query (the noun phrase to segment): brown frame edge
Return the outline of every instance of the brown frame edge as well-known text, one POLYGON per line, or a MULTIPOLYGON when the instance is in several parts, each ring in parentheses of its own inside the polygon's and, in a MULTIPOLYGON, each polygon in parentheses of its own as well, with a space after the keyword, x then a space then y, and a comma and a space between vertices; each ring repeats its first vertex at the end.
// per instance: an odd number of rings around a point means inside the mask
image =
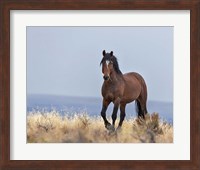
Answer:
POLYGON ((175 1, 171 0, 162 0, 158 1, 152 0, 135 0, 129 1, 119 0, 111 1, 107 0, 103 1, 99 0, 75 0, 77 1, 69 0, 62 0, 57 1, 53 0, 29 0, 25 1, 21 0, 1 0, 0 5, 0 81, 0 155, 0 169, 4 170, 25 169, 74 169, 131 169, 148 169, 171 170, 175 169, 186 170, 200 170, 200 92, 200 15, 200 0, 179 0, 175 1), (10 161, 10 85, 10 10, 190 10, 191 14, 190 18, 191 20, 190 32, 191 37, 190 44, 191 51, 190 55, 190 87, 190 107, 191 105, 190 114, 191 118, 190 123, 190 137, 191 161, 157 161, 159 160, 151 161, 111 161, 107 160, 103 161, 89 161, 91 160, 83 161, 46 161, 32 161, 34 160, 27 161, 23 160, 19 161, 15 160, 10 161))

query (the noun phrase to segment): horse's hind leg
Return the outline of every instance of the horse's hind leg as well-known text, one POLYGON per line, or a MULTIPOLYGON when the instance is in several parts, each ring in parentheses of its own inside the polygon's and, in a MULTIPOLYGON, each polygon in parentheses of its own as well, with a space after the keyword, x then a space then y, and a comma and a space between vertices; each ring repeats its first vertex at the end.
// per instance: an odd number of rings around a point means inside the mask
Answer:
POLYGON ((103 103, 101 113, 102 119, 103 117, 104 123, 106 128, 111 125, 108 121, 106 117, 106 111, 108 107, 108 106, 110 103, 110 101, 108 101, 104 99, 103 98, 103 103))
POLYGON ((137 102, 138 110, 138 117, 146 118, 145 117, 146 113, 147 115, 146 101, 146 100, 140 97, 135 101, 137 102))

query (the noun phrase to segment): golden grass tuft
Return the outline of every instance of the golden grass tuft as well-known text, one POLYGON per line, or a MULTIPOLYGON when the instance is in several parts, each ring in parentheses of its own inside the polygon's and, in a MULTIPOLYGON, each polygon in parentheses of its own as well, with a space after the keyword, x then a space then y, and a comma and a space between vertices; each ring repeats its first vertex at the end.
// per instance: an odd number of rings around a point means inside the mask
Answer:
POLYGON ((74 116, 60 116, 58 112, 54 111, 49 112, 44 112, 29 113, 27 117, 27 142, 30 143, 173 143, 173 126, 167 123, 160 120, 158 113, 148 114, 146 115, 145 120, 139 119, 138 118, 125 120, 122 127, 119 131, 111 132, 105 129, 103 121, 101 117, 90 117, 84 112, 80 114, 74 114, 74 116))

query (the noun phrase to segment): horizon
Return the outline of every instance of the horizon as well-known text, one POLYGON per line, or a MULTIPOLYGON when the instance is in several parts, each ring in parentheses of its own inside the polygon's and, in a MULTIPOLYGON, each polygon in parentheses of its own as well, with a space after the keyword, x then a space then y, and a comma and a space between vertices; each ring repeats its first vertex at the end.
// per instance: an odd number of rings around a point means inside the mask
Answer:
MULTIPOLYGON (((66 95, 52 94, 27 94, 27 98, 29 96, 44 96, 48 97, 46 96, 57 97, 64 97, 68 98, 66 97, 73 98, 91 98, 100 99, 104 98, 101 96, 97 97, 99 96, 74 96, 66 95)), ((151 102, 155 102, 168 103, 172 103, 173 105, 173 101, 166 101, 152 100, 148 100, 147 98, 147 102, 150 101, 151 102)), ((127 104, 130 104, 134 102, 135 100, 132 102, 127 104)))

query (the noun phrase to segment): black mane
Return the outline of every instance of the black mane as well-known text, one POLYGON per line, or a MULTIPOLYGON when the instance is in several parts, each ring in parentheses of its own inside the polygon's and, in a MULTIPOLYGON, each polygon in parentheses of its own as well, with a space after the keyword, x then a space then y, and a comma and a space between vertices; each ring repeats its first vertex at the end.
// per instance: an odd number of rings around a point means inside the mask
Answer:
POLYGON ((104 62, 108 60, 108 61, 112 61, 113 62, 113 66, 117 74, 122 74, 121 70, 119 69, 119 65, 117 59, 113 54, 111 57, 110 53, 106 53, 102 60, 101 59, 100 65, 104 63, 104 62))

